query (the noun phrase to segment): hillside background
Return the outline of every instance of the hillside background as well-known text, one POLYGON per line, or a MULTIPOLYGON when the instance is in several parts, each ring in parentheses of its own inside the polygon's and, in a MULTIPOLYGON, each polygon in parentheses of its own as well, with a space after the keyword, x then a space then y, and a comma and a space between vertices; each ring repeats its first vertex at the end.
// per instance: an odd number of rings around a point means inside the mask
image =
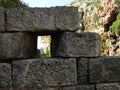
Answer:
POLYGON ((83 18, 80 18, 83 20, 80 20, 80 29, 79 31, 91 32, 95 32, 101 35, 102 37, 102 55, 105 56, 116 56, 120 55, 120 13, 119 15, 120 11, 120 0, 74 0, 73 2, 65 6, 73 6, 78 7, 79 12, 83 12, 83 18))

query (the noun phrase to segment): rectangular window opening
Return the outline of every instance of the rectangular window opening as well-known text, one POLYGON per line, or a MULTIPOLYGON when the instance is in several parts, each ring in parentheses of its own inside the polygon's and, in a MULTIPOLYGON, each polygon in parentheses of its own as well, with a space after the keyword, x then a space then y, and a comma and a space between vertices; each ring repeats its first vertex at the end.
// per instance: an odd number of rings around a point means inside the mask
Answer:
POLYGON ((49 36, 38 36, 37 39, 37 58, 44 57, 51 57, 50 46, 51 40, 51 36, 47 35, 49 36))

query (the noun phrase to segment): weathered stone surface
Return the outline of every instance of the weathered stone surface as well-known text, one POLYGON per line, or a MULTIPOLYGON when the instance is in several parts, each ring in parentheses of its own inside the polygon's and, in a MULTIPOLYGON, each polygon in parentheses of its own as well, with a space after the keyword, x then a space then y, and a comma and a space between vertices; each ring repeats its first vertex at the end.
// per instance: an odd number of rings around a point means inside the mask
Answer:
POLYGON ((95 90, 94 87, 94 85, 81 85, 79 86, 75 86, 67 87, 63 87, 63 89, 61 90, 95 90))
MULTIPOLYGON (((13 86, 12 85, 12 76, 11 69, 11 65, 6 63, 0 63, 0 88, 6 88, 13 86)), ((1 89, 1 90, 2 90, 3 89, 1 89)))
POLYGON ((6 60, 10 59, 25 58, 31 58, 36 56, 37 41, 36 36, 33 35, 29 33, 21 33, 17 32, 15 33, 0 33, 0 57, 1 61, 2 59, 6 60))
POLYGON ((7 31, 29 31, 36 32, 34 31, 40 32, 47 31, 51 32, 52 31, 60 31, 58 30, 64 31, 68 30, 73 31, 77 30, 79 27, 79 18, 78 9, 75 7, 53 7, 55 8, 51 7, 53 8, 24 8, 8 9, 7 12, 7 18, 6 16, 7 20, 7 31))
POLYGON ((110 83, 108 84, 97 84, 96 86, 96 90, 120 90, 119 85, 118 83, 110 83))
POLYGON ((0 32, 1 32, 5 31, 5 27, 4 29, 5 23, 5 9, 1 7, 0 8, 0 32))
POLYGON ((56 56, 69 57, 95 57, 100 56, 101 50, 101 40, 99 35, 95 33, 89 33, 91 32, 83 33, 85 32, 81 33, 67 32, 63 33, 59 33, 59 34, 57 33, 53 34, 51 38, 52 38, 51 45, 51 52, 52 56, 56 56))
POLYGON ((48 87, 44 88, 46 87, 42 88, 17 88, 7 89, 9 88, 6 89, 0 88, 0 90, 62 90, 60 88, 56 87, 50 88, 48 87))
POLYGON ((89 60, 89 79, 90 83, 95 83, 98 82, 96 83, 103 82, 107 82, 116 81, 120 81, 120 57, 101 57, 99 58, 94 58, 89 60))
MULTIPOLYGON (((14 90, 14 89, 11 88, 0 88, 0 90, 14 90)), ((15 90, 16 90, 16 89, 15 90)))
POLYGON ((16 87, 39 87, 37 88, 52 86, 68 85, 72 85, 77 84, 77 76, 76 63, 76 59, 72 58, 70 59, 54 58, 42 58, 44 59, 40 58, 42 59, 35 59, 21 60, 13 61, 13 86, 16 87))
POLYGON ((78 29, 79 27, 79 21, 81 20, 78 20, 79 18, 78 8, 74 7, 58 7, 54 8, 54 12, 57 14, 55 15, 56 17, 55 21, 56 19, 55 24, 55 25, 58 30, 61 30, 64 31, 62 30, 66 31, 64 30, 69 31, 67 30, 71 31, 74 31, 78 29))
POLYGON ((77 75, 78 79, 77 77, 78 81, 77 79, 78 83, 79 84, 83 84, 88 83, 88 59, 86 58, 80 58, 78 59, 77 60, 77 75))

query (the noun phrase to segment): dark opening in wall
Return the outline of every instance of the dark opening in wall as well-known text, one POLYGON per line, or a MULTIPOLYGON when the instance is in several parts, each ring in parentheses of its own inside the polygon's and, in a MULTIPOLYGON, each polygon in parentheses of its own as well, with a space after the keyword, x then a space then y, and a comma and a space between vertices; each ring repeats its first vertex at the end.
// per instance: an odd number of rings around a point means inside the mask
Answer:
POLYGON ((50 49, 51 37, 52 36, 47 35, 49 36, 38 36, 37 39, 37 57, 51 57, 50 49))

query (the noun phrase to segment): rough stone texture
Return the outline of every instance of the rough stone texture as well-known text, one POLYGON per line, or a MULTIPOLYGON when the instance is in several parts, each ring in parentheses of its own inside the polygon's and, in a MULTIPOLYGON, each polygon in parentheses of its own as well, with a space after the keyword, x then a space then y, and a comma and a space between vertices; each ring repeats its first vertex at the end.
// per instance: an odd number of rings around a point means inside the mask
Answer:
POLYGON ((120 90, 119 85, 118 83, 110 83, 108 84, 97 84, 96 86, 96 90, 120 90))
POLYGON ((83 84, 88 83, 88 59, 86 58, 81 58, 77 59, 77 76, 78 78, 77 77, 78 84, 83 84))
POLYGON ((5 31, 4 24, 5 26, 5 9, 1 7, 0 8, 0 32, 1 32, 5 31))
POLYGON ((94 87, 94 85, 83 85, 79 86, 75 86, 65 87, 64 86, 62 90, 95 90, 94 87))
MULTIPOLYGON (((11 88, 0 88, 0 90, 14 90, 14 89, 11 88)), ((16 89, 15 90, 16 90, 16 89)))
POLYGON ((55 14, 56 18, 55 21, 56 19, 55 23, 56 27, 58 30, 63 30, 61 31, 65 30, 63 31, 67 30, 74 31, 78 29, 79 29, 79 21, 81 20, 78 20, 79 18, 78 8, 74 7, 56 7, 55 9, 54 7, 54 12, 56 12, 56 16, 55 14))
MULTIPOLYGON (((45 87, 47 88, 14 88, 10 90, 60 90, 60 88, 56 87, 51 88, 47 87, 49 88, 45 87)), ((5 89, 5 90, 9 90, 7 89, 5 89)), ((4 89, 3 89, 3 90, 4 90, 4 89)))
POLYGON ((32 35, 34 34, 26 33, 21 33, 17 32, 15 33, 0 33, 0 60, 1 58, 0 62, 2 59, 6 60, 10 59, 25 58, 31 58, 36 56, 37 41, 36 36, 32 35))
POLYGON ((5 88, 3 87, 7 88, 12 86, 12 76, 11 69, 11 65, 6 63, 0 63, 0 88, 5 88))
POLYGON ((89 60, 89 79, 90 83, 94 83, 105 82, 120 81, 120 57, 101 57, 99 58, 94 58, 89 60))
POLYGON ((52 56, 56 56, 69 57, 95 57, 100 56, 101 50, 101 39, 99 35, 95 33, 86 32, 85 34, 84 32, 82 33, 66 32, 64 33, 56 33, 51 36, 52 39, 51 44, 51 52, 52 56))
POLYGON ((7 12, 7 18, 6 16, 7 20, 7 31, 30 31, 35 32, 35 31, 39 32, 50 31, 48 32, 55 31, 60 31, 58 30, 64 31, 68 30, 73 31, 77 30, 79 27, 79 16, 78 9, 75 7, 53 7, 55 8, 51 7, 53 8, 24 8, 8 9, 7 12))
POLYGON ((72 85, 77 84, 77 76, 76 63, 76 59, 72 58, 70 59, 54 58, 42 58, 44 59, 40 58, 42 59, 35 59, 21 60, 13 61, 13 86, 16 87, 36 87, 38 88, 52 86, 68 85, 72 85))

